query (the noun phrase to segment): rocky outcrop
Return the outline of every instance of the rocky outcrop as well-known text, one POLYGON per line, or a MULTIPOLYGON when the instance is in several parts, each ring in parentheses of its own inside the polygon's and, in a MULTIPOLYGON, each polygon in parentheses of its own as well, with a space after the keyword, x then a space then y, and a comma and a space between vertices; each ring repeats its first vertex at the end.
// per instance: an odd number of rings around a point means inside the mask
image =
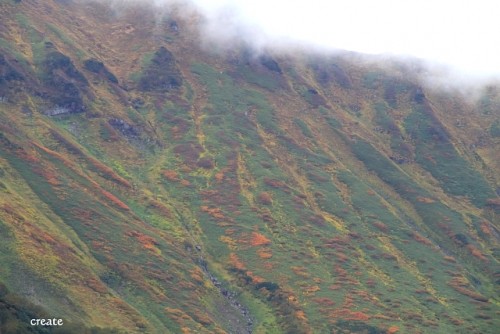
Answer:
POLYGON ((138 87, 141 91, 158 92, 165 92, 180 87, 182 84, 183 80, 173 55, 169 50, 162 46, 159 50, 155 52, 154 56, 149 65, 144 69, 141 77, 138 83, 138 87))
POLYGON ((84 62, 84 68, 88 71, 97 74, 103 78, 113 83, 117 84, 119 82, 118 81, 115 75, 109 71, 105 65, 101 62, 95 59, 89 59, 84 62))
MULTIPOLYGON (((42 66, 43 71, 42 80, 46 92, 46 96, 55 106, 53 109, 58 111, 57 114, 66 113, 75 113, 84 112, 86 109, 83 98, 87 91, 88 86, 88 82, 81 72, 77 69, 70 58, 58 51, 52 51, 47 54, 42 66)), ((48 110, 47 114, 55 114, 48 110)))

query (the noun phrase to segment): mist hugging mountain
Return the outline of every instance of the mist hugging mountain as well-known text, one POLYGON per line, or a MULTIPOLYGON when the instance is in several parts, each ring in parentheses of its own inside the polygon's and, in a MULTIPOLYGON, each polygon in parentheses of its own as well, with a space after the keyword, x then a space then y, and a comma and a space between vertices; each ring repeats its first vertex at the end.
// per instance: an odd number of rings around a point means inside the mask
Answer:
POLYGON ((428 70, 415 61, 376 59, 349 52, 329 52, 292 45, 251 44, 231 32, 219 39, 199 30, 208 27, 205 16, 177 1, 165 6, 150 6, 140 2, 0 0, 0 333, 495 333, 499 327, 499 277, 500 87, 495 83, 475 89, 473 99, 459 90, 437 89, 423 80, 428 70), (49 326, 41 326, 41 319, 52 319, 49 326))

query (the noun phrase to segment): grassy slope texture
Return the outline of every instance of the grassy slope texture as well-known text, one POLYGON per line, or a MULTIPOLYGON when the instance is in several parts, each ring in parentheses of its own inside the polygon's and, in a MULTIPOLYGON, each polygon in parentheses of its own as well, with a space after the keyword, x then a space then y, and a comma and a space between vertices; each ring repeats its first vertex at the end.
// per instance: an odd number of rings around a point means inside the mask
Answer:
POLYGON ((209 51, 192 21, 177 17, 174 11, 161 16, 146 7, 123 8, 118 12, 99 3, 74 1, 0 0, 0 333, 241 333, 496 333, 500 327, 499 306, 499 133, 500 87, 486 87, 475 102, 466 101, 460 94, 435 92, 419 85, 408 69, 397 64, 368 65, 346 56, 319 56, 297 51, 286 56, 269 53, 253 55, 243 45, 224 52, 209 51), (27 320, 38 317, 64 318, 65 328, 32 328, 27 320))

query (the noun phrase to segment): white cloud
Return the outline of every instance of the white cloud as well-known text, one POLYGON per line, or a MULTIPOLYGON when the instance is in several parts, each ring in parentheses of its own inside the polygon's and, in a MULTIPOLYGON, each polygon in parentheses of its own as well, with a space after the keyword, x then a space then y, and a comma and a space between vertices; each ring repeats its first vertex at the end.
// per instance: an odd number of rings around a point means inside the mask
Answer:
POLYGON ((450 66, 462 76, 485 78, 500 76, 500 1, 495 0, 298 0, 128 0, 161 4, 176 2, 188 2, 195 5, 206 19, 206 23, 203 28, 211 37, 225 41, 234 37, 250 43, 257 48, 266 47, 287 46, 295 43, 327 50, 346 50, 370 54, 378 54, 415 57, 450 66))
POLYGON ((305 1, 277 0, 192 0, 205 14, 209 20, 208 26, 212 33, 222 32, 226 35, 233 33, 260 44, 272 45, 284 40, 304 43, 326 49, 342 49, 371 54, 388 54, 418 57, 452 66, 467 74, 483 76, 500 75, 500 1, 488 0, 357 0, 309 0, 305 1))

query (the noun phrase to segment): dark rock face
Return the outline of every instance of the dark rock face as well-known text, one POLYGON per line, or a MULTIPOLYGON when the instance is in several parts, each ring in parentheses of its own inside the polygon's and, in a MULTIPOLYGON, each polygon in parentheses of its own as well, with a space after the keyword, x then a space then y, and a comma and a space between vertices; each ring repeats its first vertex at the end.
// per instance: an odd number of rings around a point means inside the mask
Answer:
POLYGON ((420 104, 424 103, 425 99, 426 99, 425 94, 422 89, 418 87, 416 90, 416 92, 414 94, 414 100, 415 102, 420 104))
MULTIPOLYGON (((81 72, 78 71, 69 57, 57 51, 54 51, 47 54, 46 58, 42 65, 43 66, 44 74, 42 79, 44 87, 47 91, 47 98, 56 106, 53 110, 58 110, 55 114, 68 113, 75 113, 84 112, 86 108, 83 101, 83 96, 88 86, 88 82, 81 72)), ((50 114, 54 114, 53 112, 47 112, 50 114)))
POLYGON ((271 56, 267 55, 264 55, 259 58, 259 63, 269 70, 277 73, 282 74, 282 71, 279 65, 278 64, 271 56))
POLYGON ((56 72, 62 72, 66 78, 70 80, 67 81, 75 81, 87 87, 88 83, 86 79, 76 68, 70 58, 63 54, 57 51, 54 51, 47 54, 44 64, 46 70, 49 76, 52 75, 52 76, 61 74, 56 72))
POLYGON ((84 68, 89 71, 93 73, 98 74, 103 77, 107 79, 109 81, 116 84, 118 83, 118 81, 115 75, 109 71, 103 63, 95 59, 89 59, 84 62, 84 68))
POLYGON ((170 31, 175 32, 175 33, 179 32, 179 27, 178 23, 174 20, 173 20, 169 22, 169 27, 170 31))
POLYGON ((0 85, 6 84, 7 82, 16 80, 19 81, 24 79, 24 76, 11 65, 7 60, 3 54, 0 54, 0 85))
POLYGON ((316 108, 320 106, 326 106, 326 102, 322 96, 318 93, 318 91, 312 88, 308 88, 303 95, 306 101, 310 103, 314 108, 316 108))
POLYGON ((140 133, 138 129, 132 125, 128 123, 122 119, 117 118, 113 118, 108 121, 110 125, 121 133, 126 137, 130 139, 137 138, 139 137, 140 133))
POLYGON ((13 90, 25 85, 27 77, 22 68, 15 59, 11 59, 7 56, 0 53, 0 102, 7 101, 10 94, 13 90))
POLYGON ((161 47, 155 54, 150 64, 144 71, 138 83, 138 88, 142 91, 150 91, 165 92, 180 87, 183 81, 181 74, 178 68, 174 57, 171 52, 164 47, 161 47))
POLYGON ((313 63, 312 67, 315 73, 316 78, 320 84, 325 85, 332 83, 336 83, 343 88, 348 89, 352 87, 352 83, 350 78, 346 72, 337 64, 329 64, 313 63))

